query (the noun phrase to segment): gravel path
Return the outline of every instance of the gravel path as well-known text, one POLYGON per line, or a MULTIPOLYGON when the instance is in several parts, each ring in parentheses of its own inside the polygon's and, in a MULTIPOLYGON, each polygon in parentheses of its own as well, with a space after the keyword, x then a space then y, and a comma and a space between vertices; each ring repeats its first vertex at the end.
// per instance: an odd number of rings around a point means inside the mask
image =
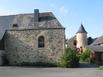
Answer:
POLYGON ((68 68, 38 68, 24 67, 0 67, 0 77, 103 77, 103 71, 102 70, 98 70, 95 68, 72 68, 74 69, 68 68))

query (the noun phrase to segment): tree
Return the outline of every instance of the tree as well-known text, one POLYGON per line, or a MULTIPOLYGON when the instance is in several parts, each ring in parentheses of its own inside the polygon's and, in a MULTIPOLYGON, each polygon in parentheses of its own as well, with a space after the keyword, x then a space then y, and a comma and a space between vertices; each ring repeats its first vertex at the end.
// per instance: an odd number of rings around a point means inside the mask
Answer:
POLYGON ((86 47, 83 53, 82 53, 80 57, 82 61, 87 62, 89 62, 90 64, 91 58, 90 57, 91 53, 91 49, 87 48, 86 47))
POLYGON ((64 67, 78 67, 79 65, 79 57, 76 51, 77 50, 75 50, 68 48, 67 48, 62 56, 59 61, 59 66, 64 67))
POLYGON ((88 45, 90 45, 94 40, 92 37, 88 37, 88 45))

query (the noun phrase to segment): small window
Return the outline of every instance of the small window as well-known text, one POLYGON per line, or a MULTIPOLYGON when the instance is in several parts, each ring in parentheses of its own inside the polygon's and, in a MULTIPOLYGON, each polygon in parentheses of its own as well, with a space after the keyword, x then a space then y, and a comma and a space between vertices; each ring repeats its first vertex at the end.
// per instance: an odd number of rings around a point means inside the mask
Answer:
POLYGON ((42 36, 41 35, 38 39, 38 48, 40 48, 44 47, 44 37, 42 36))
POLYGON ((75 39, 73 42, 74 47, 75 46, 77 45, 77 41, 75 39))
POLYGON ((13 27, 18 27, 18 24, 13 24, 13 27))

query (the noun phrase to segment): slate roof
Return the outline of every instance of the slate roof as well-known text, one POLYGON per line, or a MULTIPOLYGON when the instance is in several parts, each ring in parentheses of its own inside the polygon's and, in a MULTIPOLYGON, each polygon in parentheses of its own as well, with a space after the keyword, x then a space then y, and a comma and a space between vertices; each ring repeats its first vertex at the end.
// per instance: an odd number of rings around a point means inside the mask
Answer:
POLYGON ((86 47, 90 48, 95 52, 103 52, 103 36, 97 38, 96 39, 91 45, 90 45, 86 47))
POLYGON ((87 46, 87 48, 89 48, 93 50, 95 52, 103 52, 103 46, 97 46, 99 45, 95 46, 91 45, 93 46, 87 46))
POLYGON ((82 24, 81 25, 78 31, 76 32, 79 33, 87 33, 85 29, 82 24))
POLYGON ((94 46, 98 45, 103 44, 103 36, 96 38, 96 40, 90 45, 94 45, 94 46))
POLYGON ((54 28, 59 29, 64 28, 59 22, 53 14, 52 12, 46 12, 42 13, 39 13, 39 21, 38 22, 34 22, 34 13, 24 14, 11 15, 5 16, 0 16, 0 38, 1 40, 5 32, 5 30, 14 30, 15 28, 15 30, 30 29, 50 29, 54 28), (17 24, 19 26, 14 28, 13 25, 13 24, 17 24))

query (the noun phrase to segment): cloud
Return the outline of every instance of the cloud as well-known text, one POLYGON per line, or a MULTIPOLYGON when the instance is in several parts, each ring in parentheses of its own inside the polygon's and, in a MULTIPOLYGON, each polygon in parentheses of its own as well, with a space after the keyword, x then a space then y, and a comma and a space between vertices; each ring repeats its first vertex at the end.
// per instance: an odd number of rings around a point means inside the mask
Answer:
POLYGON ((63 6, 62 5, 59 9, 60 13, 65 16, 67 15, 69 11, 68 10, 68 9, 63 6))

